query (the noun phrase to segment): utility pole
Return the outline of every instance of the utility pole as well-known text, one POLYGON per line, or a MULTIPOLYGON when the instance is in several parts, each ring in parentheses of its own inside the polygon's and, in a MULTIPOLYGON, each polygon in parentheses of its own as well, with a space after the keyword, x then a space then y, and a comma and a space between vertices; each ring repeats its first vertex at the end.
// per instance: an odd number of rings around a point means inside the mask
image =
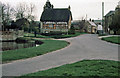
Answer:
MULTIPOLYGON (((0 1, 0 32, 2 29, 2 3, 0 1)), ((1 32, 0 34, 1 36, 1 32)))
POLYGON ((103 32, 105 30, 104 23, 104 2, 102 2, 102 20, 103 32))

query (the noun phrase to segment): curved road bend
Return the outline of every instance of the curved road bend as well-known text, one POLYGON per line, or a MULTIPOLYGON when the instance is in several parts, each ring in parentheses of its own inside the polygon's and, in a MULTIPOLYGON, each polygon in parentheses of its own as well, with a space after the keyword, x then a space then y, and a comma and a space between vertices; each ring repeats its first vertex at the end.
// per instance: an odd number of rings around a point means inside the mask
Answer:
POLYGON ((101 40, 97 38, 97 35, 91 34, 86 34, 76 37, 72 38, 64 39, 63 40, 69 41, 71 44, 67 47, 63 49, 56 51, 43 55, 37 57, 24 60, 12 62, 13 63, 3 64, 2 66, 3 70, 2 71, 3 76, 19 76, 25 74, 36 72, 42 70, 48 69, 54 67, 60 66, 65 64, 72 63, 85 59, 97 59, 114 60, 118 60, 118 45, 116 44, 109 43, 101 40))

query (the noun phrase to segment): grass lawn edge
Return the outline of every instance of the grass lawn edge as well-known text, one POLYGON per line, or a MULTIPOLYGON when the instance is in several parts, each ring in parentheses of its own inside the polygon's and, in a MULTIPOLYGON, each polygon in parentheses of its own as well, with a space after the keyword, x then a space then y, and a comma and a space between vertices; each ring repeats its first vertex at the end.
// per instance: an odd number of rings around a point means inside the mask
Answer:
POLYGON ((108 60, 99 59, 95 59, 87 60, 89 59, 85 59, 74 63, 68 64, 63 65, 58 67, 52 68, 49 69, 36 72, 23 75, 20 77, 17 78, 32 77, 33 75, 33 77, 37 76, 35 77, 44 76, 48 77, 51 76, 49 77, 64 76, 62 77, 66 76, 64 77, 69 76, 69 77, 72 76, 85 76, 83 77, 87 76, 91 76, 89 77, 93 76, 106 77, 110 76, 110 77, 114 76, 113 77, 119 76, 120 77, 120 75, 118 73, 118 72, 120 69, 119 67, 120 61, 108 60), (81 71, 78 70, 82 69, 81 70, 81 71))
POLYGON ((120 45, 120 36, 110 36, 112 37, 107 37, 103 38, 105 37, 101 38, 101 40, 111 43, 120 45), (118 38, 117 39, 117 37, 118 37, 118 38), (115 38, 116 38, 116 39, 115 40, 115 38))
MULTIPOLYGON (((71 43, 67 41, 61 40, 51 40, 54 41, 63 41, 67 43, 67 45, 63 47, 61 47, 58 49, 53 50, 40 55, 31 57, 27 57, 20 59, 13 60, 7 61, 2 61, 2 64, 12 63, 18 61, 30 59, 39 57, 40 56, 51 53, 57 51, 61 50, 65 48, 66 48, 71 45, 71 43)), ((42 46, 44 44, 43 42, 42 46)), ((26 47, 25 49, 27 49, 26 47)), ((44 40, 43 39, 43 41, 44 41, 44 40)), ((40 44, 40 46, 41 46, 41 45, 40 44)))

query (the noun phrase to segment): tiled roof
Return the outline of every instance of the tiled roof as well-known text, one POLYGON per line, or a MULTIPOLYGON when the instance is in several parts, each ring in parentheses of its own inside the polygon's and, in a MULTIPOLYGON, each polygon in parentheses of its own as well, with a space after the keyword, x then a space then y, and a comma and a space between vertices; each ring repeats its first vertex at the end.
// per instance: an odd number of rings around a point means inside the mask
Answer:
POLYGON ((95 26, 97 26, 94 22, 88 21, 90 25, 95 26))

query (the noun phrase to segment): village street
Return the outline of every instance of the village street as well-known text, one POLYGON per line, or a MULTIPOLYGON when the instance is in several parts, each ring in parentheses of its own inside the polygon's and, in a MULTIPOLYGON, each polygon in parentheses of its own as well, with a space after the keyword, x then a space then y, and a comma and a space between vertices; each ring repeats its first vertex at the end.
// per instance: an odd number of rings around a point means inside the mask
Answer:
POLYGON ((118 60, 118 46, 119 45, 110 43, 100 40, 97 35, 93 34, 83 34, 85 35, 81 35, 77 37, 64 39, 61 40, 65 40, 71 43, 70 44, 68 47, 67 47, 63 49, 52 52, 47 54, 32 58, 24 60, 16 61, 11 63, 5 64, 2 65, 3 76, 17 76, 29 73, 37 72, 38 71, 48 69, 53 67, 57 67, 65 64, 72 63, 86 59, 97 59, 114 60, 118 60))

